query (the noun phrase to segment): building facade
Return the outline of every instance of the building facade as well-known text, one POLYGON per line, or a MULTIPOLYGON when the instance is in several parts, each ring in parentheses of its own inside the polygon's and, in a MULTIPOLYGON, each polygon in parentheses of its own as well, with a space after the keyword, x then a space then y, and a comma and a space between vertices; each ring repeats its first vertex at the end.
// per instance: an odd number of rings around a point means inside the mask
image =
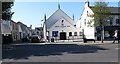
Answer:
POLYGON ((60 9, 60 5, 58 6, 58 10, 56 10, 47 20, 45 15, 45 25, 43 25, 47 28, 42 31, 46 31, 47 32, 43 34, 46 34, 48 40, 51 40, 53 38, 59 40, 67 40, 73 37, 73 36, 76 37, 80 35, 81 29, 76 27, 74 24, 74 20, 70 17, 64 12, 60 9))
POLYGON ((11 35, 11 30, 10 25, 10 21, 6 20, 1 20, 2 24, 1 22, 1 27, 2 35, 11 35))
POLYGON ((10 25, 12 37, 13 41, 15 42, 20 40, 19 35, 19 29, 18 25, 15 21, 11 20, 10 25))
POLYGON ((10 43, 12 43, 13 42, 11 30, 10 25, 10 21, 6 20, 1 20, 1 28, 2 36, 2 40, 3 44, 10 43))
MULTIPOLYGON (((94 13, 92 9, 94 7, 89 5, 91 4, 88 3, 90 3, 89 0, 87 0, 85 3, 84 9, 79 21, 78 21, 76 25, 77 27, 81 27, 81 30, 82 28, 84 35, 87 37, 85 38, 92 39, 98 39, 96 37, 100 34, 97 32, 99 32, 97 28, 96 30, 96 27, 94 25, 94 16, 93 18, 94 13), (87 24, 91 21, 92 21, 91 25, 87 24), (89 30, 90 32, 91 33, 88 32, 89 30), (99 34, 96 34, 97 33, 99 34)), ((109 7, 110 9, 110 13, 109 13, 111 17, 112 18, 108 19, 107 23, 109 24, 103 28, 105 29, 104 32, 104 37, 110 37, 110 36, 109 32, 113 31, 113 33, 115 29, 113 28, 112 30, 111 27, 120 26, 120 21, 119 17, 120 17, 119 7, 109 7)))
POLYGON ((85 3, 84 9, 81 15, 80 19, 77 23, 76 26, 81 28, 84 35, 86 39, 95 39, 94 35, 95 37, 95 30, 94 26, 92 26, 94 24, 94 22, 90 24, 93 24, 90 26, 89 24, 88 26, 88 22, 93 21, 94 18, 90 16, 94 14, 94 13, 89 6, 89 1, 87 0, 85 3))
POLYGON ((33 35, 43 36, 43 27, 35 27, 35 30, 33 30, 33 35))
POLYGON ((27 41, 27 40, 30 36, 32 33, 31 32, 31 28, 30 27, 26 27, 28 26, 26 25, 21 22, 17 22, 19 29, 19 38, 23 41, 27 41))

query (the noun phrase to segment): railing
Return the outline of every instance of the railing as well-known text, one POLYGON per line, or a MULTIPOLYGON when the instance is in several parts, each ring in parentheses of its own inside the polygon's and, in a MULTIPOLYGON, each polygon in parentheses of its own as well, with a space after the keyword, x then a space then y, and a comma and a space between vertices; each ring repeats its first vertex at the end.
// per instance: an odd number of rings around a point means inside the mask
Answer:
POLYGON ((56 37, 49 36, 49 40, 47 41, 51 41, 51 39, 54 39, 54 42, 62 42, 60 41, 69 42, 82 42, 83 40, 83 36, 81 35, 79 36, 66 36, 66 39, 64 40, 62 40, 61 41, 60 36, 56 37))

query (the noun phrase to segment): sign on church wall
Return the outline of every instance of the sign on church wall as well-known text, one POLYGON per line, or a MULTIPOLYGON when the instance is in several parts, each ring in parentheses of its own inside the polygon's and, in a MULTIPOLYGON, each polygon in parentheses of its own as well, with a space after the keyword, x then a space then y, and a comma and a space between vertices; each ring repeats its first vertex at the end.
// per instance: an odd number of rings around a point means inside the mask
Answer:
POLYGON ((58 31, 52 31, 52 36, 54 37, 58 37, 58 31))

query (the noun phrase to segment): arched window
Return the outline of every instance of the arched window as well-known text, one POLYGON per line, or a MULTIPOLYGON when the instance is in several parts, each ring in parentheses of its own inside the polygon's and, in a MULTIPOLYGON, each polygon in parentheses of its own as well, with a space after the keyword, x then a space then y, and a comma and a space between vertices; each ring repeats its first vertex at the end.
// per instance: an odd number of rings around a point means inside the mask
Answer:
POLYGON ((69 32, 69 36, 72 36, 72 32, 69 32))
POLYGON ((74 32, 74 36, 77 36, 77 32, 74 32))
POLYGON ((63 23, 61 25, 63 26, 64 25, 63 21, 64 23, 64 20, 60 21, 63 23))
POLYGON ((83 35, 82 34, 82 32, 79 32, 79 36, 83 35))

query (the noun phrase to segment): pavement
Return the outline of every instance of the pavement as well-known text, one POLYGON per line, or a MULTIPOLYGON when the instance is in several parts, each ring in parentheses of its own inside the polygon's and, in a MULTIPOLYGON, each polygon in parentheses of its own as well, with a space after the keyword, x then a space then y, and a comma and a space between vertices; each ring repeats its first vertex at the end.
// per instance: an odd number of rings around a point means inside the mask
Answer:
MULTIPOLYGON (((60 41, 58 42, 51 42, 39 43, 31 43, 27 42, 23 43, 24 42, 20 43, 16 43, 8 44, 6 45, 39 45, 52 44, 71 44, 84 45, 99 45, 112 44, 118 44, 118 42, 116 40, 115 43, 111 43, 114 41, 104 41, 102 44, 101 41, 96 41, 95 43, 92 41, 88 41, 87 43, 81 42, 83 41, 79 42, 67 41, 60 41)), ((7 44, 3 45, 3 46, 7 46, 5 45, 7 44)))

